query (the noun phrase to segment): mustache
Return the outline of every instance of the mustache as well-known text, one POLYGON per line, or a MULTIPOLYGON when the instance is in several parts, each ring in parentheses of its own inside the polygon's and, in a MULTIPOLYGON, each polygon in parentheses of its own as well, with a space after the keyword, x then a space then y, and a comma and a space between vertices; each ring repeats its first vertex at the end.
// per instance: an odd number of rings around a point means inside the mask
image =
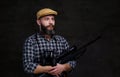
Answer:
POLYGON ((46 28, 51 26, 54 27, 56 26, 51 24, 47 26, 46 27, 46 28))

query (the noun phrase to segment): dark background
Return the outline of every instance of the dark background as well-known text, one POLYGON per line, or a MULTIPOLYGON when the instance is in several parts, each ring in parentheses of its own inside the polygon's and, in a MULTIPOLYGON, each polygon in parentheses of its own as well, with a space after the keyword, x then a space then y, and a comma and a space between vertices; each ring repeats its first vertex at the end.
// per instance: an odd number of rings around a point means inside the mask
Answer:
POLYGON ((58 11, 58 15, 57 19, 56 24, 57 33, 64 36, 68 41, 71 45, 78 40, 81 40, 83 43, 87 41, 92 37, 96 36, 96 34, 101 32, 104 27, 107 26, 107 29, 101 39, 97 40, 96 42, 91 45, 87 47, 87 51, 83 56, 78 59, 78 63, 75 69, 70 73, 68 77, 120 77, 120 33, 119 35, 120 30, 120 26, 119 19, 120 19, 119 4, 117 0, 99 0, 101 1, 95 0, 3 0, 0 4, 0 56, 0 69, 1 77, 30 77, 25 73, 24 73, 22 65, 22 52, 23 44, 26 38, 35 32, 36 28, 36 11, 44 7, 48 7, 58 11))

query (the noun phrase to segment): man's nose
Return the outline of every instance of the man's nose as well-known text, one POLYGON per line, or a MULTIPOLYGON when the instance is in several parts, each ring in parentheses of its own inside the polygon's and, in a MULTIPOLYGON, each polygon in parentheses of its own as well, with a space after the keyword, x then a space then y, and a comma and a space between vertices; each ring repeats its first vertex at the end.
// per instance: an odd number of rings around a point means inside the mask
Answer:
POLYGON ((48 23, 53 25, 53 20, 50 19, 49 21, 50 22, 48 23))

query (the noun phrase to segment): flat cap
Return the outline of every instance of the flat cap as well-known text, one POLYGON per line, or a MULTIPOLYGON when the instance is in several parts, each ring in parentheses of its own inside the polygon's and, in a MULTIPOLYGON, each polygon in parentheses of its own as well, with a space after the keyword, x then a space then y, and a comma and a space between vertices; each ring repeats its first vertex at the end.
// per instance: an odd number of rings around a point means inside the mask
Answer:
POLYGON ((57 12, 56 11, 49 8, 46 8, 39 10, 36 15, 37 16, 37 20, 38 19, 44 16, 49 15, 57 15, 57 12))

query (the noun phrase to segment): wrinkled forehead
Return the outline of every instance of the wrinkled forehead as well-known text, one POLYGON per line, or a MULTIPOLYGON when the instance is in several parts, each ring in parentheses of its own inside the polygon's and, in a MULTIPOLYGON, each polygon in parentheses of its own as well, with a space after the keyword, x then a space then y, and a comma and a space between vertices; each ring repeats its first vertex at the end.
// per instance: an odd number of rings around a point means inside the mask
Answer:
POLYGON ((54 19, 56 17, 53 15, 47 15, 42 17, 39 19, 44 19, 49 18, 50 19, 54 19))

